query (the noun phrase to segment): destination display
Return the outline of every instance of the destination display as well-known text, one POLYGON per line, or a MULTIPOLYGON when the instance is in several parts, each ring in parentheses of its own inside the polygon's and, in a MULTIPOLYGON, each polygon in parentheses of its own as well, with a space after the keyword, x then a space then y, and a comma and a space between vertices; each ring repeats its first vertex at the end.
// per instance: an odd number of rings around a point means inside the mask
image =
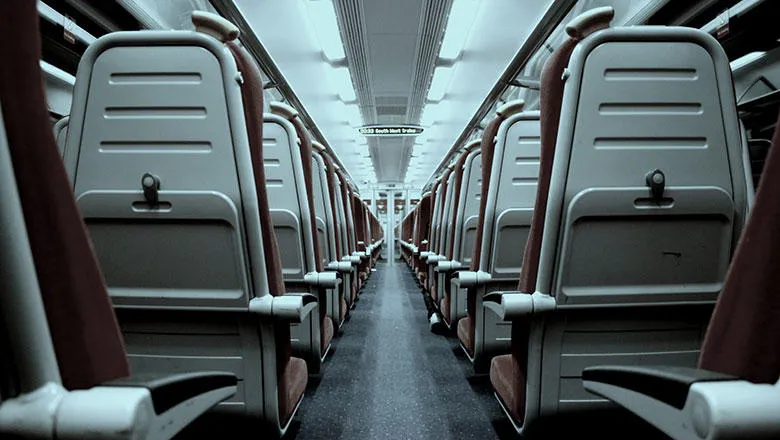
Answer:
POLYGON ((416 136, 421 134, 424 130, 421 126, 405 125, 372 125, 359 128, 359 134, 366 136, 416 136))

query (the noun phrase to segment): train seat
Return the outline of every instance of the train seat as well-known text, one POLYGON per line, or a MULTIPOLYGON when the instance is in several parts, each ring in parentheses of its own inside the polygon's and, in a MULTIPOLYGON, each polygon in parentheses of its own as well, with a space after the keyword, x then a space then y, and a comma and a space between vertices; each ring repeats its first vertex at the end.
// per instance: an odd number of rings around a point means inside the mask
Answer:
POLYGON ((328 290, 331 299, 327 302, 328 308, 328 314, 336 327, 340 327, 344 322, 347 311, 347 304, 346 299, 349 293, 350 281, 349 276, 355 272, 350 262, 341 262, 341 233, 341 226, 335 198, 336 184, 331 181, 331 174, 328 170, 333 168, 333 162, 323 146, 317 142, 313 142, 313 155, 312 159, 314 176, 313 183, 315 198, 315 211, 319 240, 321 251, 326 257, 325 270, 337 271, 342 281, 337 288, 328 290))
POLYGON ((300 323, 316 312, 317 298, 309 293, 285 294, 281 261, 269 209, 264 163, 263 124, 264 97, 260 71, 249 53, 235 42, 239 29, 211 13, 193 12, 192 19, 197 31, 112 32, 88 47, 78 71, 66 151, 66 164, 76 197, 104 272, 133 368, 142 372, 185 372, 209 367, 235 372, 240 381, 236 395, 216 408, 219 412, 239 414, 269 425, 276 434, 284 434, 302 399, 308 376, 306 362, 291 355, 290 323, 300 323))
POLYGON ((780 259, 780 192, 780 118, 778 118, 772 143, 752 210, 733 258, 704 340, 697 369, 658 367, 596 366, 586 368, 583 372, 584 387, 591 392, 609 399, 638 415, 674 439, 729 438, 780 438, 780 419, 776 416, 780 410, 780 352, 777 337, 780 332, 780 296, 777 263, 780 259))
POLYGON ((41 45, 36 1, 1 3, 0 49, 6 61, 0 68, 0 222, 0 291, 0 307, 3 325, 2 388, 0 392, 0 436, 18 438, 82 438, 93 436, 108 438, 120 432, 128 438, 170 438, 216 404, 233 396, 237 390, 237 377, 229 372, 192 371, 186 374, 132 375, 123 341, 101 272, 73 196, 51 127, 39 61, 41 45))
POLYGON ((426 274, 426 287, 435 303, 438 303, 437 279, 434 269, 443 251, 443 235, 446 228, 444 219, 447 214, 451 196, 450 185, 454 177, 453 174, 454 164, 450 164, 441 177, 437 190, 433 192, 434 196, 434 209, 431 224, 429 242, 430 240, 429 250, 421 254, 421 260, 423 268, 426 274))
POLYGON ((271 113, 263 114, 263 156, 266 181, 265 188, 270 205, 272 222, 280 250, 286 292, 309 292, 318 297, 318 319, 305 321, 291 326, 294 351, 306 360, 312 373, 319 373, 322 362, 327 355, 334 332, 334 324, 327 311, 335 306, 328 301, 333 299, 327 290, 336 290, 340 281, 336 272, 323 270, 327 263, 320 248, 314 200, 312 160, 313 154, 311 139, 297 112, 286 104, 274 102, 270 104, 271 113))
POLYGON ((566 28, 569 38, 555 52, 544 67, 541 84, 542 140, 538 193, 517 292, 495 292, 484 297, 484 304, 512 325, 511 354, 493 358, 490 374, 497 397, 519 432, 541 415, 608 407, 609 402, 585 391, 581 378, 584 367, 606 363, 625 365, 667 364, 684 367, 695 365, 704 331, 747 213, 747 194, 739 130, 729 63, 719 44, 706 33, 692 28, 648 26, 609 28, 615 10, 603 6, 579 15, 566 28))
POLYGON ((478 212, 480 192, 481 166, 479 147, 481 141, 475 140, 466 145, 455 165, 453 184, 454 191, 450 216, 447 227, 446 253, 436 264, 437 285, 439 302, 438 306, 446 325, 451 329, 455 328, 456 323, 466 312, 466 296, 450 290, 450 277, 454 271, 468 268, 473 251, 473 237, 478 219, 478 212))
POLYGON ((514 101, 505 104, 497 110, 497 115, 483 135, 481 146, 482 166, 482 180, 479 223, 470 271, 461 271, 451 275, 451 291, 466 289, 466 315, 457 323, 457 331, 462 347, 478 371, 483 371, 491 355, 508 352, 511 325, 483 307, 483 296, 493 291, 498 291, 514 287, 520 277, 520 268, 523 256, 522 251, 528 236, 536 191, 540 143, 539 136, 539 112, 522 112, 523 101, 514 101))

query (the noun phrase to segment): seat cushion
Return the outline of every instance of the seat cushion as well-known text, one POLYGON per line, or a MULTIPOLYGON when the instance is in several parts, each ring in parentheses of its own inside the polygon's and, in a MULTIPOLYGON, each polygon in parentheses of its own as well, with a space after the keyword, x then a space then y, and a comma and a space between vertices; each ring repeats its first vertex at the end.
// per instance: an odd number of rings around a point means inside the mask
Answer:
POLYGON ((474 354, 474 347, 473 334, 471 331, 471 317, 464 317, 458 322, 457 329, 458 338, 469 354, 472 358, 474 354))
POLYGON ((323 320, 321 340, 321 350, 323 355, 330 344, 333 338, 334 332, 334 325, 332 319, 329 317, 325 317, 323 320))
POLYGON ((340 299, 340 321, 344 321, 346 317, 347 309, 348 309, 348 305, 344 296, 343 295, 340 299))
POLYGON ((440 310, 446 322, 447 322, 449 326, 451 322, 450 315, 449 299, 445 296, 445 297, 441 299, 440 306, 440 310))
POLYGON ((296 357, 290 357, 288 362, 284 370, 283 377, 280 383, 285 384, 285 389, 280 391, 280 401, 279 403, 280 419, 282 426, 286 425, 292 416, 297 405, 303 396, 304 391, 307 385, 308 377, 308 369, 305 361, 296 357))
POLYGON ((491 362, 489 375, 491 383, 497 394, 504 405, 508 410, 515 423, 519 426, 523 424, 525 405, 525 375, 523 374, 519 364, 513 355, 509 354, 494 357, 491 362))

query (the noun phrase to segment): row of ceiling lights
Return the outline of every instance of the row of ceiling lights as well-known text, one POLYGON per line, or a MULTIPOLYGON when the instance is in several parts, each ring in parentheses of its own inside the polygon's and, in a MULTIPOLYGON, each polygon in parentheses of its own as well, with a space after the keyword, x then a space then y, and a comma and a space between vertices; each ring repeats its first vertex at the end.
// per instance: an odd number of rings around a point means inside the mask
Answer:
MULTIPOLYGON (((423 110, 420 125, 426 128, 426 134, 418 138, 415 143, 415 150, 427 143, 434 141, 435 125, 451 114, 453 105, 447 98, 447 93, 450 87, 455 70, 461 58, 474 22, 479 10, 480 0, 454 0, 448 18, 437 62, 427 97, 427 103, 423 110)), ((430 170, 425 167, 425 150, 413 156, 409 164, 409 170, 406 180, 414 182, 427 180, 430 170)))
MULTIPOLYGON (((440 48, 438 60, 427 96, 427 102, 419 124, 426 128, 426 133, 416 139, 415 148, 433 140, 430 128, 450 114, 451 104, 446 98, 454 72, 460 59, 480 4, 479 0, 454 0, 448 18, 443 41, 440 48)), ((345 118, 345 123, 351 127, 361 126, 364 122, 358 104, 339 29, 336 15, 332 0, 309 0, 304 2, 311 23, 329 68, 331 84, 335 85, 338 95, 337 104, 345 118)), ((426 171, 420 162, 425 154, 413 155, 408 168, 412 170, 406 181, 416 181, 421 179, 426 171)), ((368 144, 365 138, 355 133, 354 143, 360 146, 368 144)), ((359 151, 355 154, 366 159, 359 151)))

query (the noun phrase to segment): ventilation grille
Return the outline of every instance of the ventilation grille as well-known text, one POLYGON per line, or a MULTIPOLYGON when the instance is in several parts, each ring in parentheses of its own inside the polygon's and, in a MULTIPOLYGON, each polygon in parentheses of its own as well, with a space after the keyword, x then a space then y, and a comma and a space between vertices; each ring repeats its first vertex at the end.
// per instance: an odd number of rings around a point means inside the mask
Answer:
POLYGON ((363 7, 360 0, 335 0, 334 5, 341 27, 342 41, 344 42, 346 55, 355 88, 356 96, 360 105, 361 110, 365 123, 376 123, 376 117, 373 106, 374 102, 369 70, 370 61, 366 35, 363 26, 363 7))
POLYGON ((420 37, 418 45, 417 57, 413 74, 413 81, 409 103, 409 121, 414 123, 418 122, 427 96, 427 91, 429 87, 446 24, 447 15, 451 7, 452 0, 425 0, 423 7, 419 33, 420 37))

